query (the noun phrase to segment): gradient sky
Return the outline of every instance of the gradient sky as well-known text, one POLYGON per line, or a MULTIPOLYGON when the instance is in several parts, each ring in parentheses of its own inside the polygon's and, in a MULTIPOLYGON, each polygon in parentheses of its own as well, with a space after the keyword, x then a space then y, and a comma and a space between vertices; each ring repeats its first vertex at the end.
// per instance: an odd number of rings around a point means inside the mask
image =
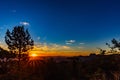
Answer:
POLYGON ((86 51, 94 52, 97 46, 98 47, 104 48, 106 42, 110 42, 111 38, 115 38, 119 39, 120 37, 120 2, 115 0, 0 0, 0 27, 1 47, 4 43, 4 34, 5 36, 6 29, 13 29, 14 26, 19 25, 26 25, 24 26, 30 30, 31 35, 35 41, 36 46, 36 49, 46 51, 74 51, 83 52, 81 51, 88 52, 86 51))

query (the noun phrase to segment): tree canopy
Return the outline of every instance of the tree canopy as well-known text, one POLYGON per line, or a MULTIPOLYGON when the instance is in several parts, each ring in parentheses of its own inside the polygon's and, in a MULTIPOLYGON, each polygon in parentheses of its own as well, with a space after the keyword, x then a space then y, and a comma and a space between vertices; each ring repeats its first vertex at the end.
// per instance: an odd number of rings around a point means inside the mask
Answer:
POLYGON ((15 53, 18 53, 20 57, 20 54, 22 54, 22 52, 25 52, 33 48, 34 44, 34 42, 30 35, 30 32, 29 34, 28 29, 25 29, 24 26, 15 26, 12 31, 11 33, 8 28, 7 32, 6 30, 5 41, 8 46, 9 50, 15 53))

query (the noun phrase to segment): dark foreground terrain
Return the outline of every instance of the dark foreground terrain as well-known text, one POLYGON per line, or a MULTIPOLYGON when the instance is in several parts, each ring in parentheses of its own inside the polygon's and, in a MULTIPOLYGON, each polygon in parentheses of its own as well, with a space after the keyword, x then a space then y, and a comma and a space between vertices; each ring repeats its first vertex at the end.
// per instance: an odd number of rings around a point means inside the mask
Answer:
POLYGON ((42 57, 39 59, 34 59, 27 61, 21 61, 21 65, 19 69, 18 68, 17 61, 15 60, 1 61, 0 64, 0 80, 120 80, 120 55, 116 54, 112 55, 93 55, 87 56, 69 57, 42 57))

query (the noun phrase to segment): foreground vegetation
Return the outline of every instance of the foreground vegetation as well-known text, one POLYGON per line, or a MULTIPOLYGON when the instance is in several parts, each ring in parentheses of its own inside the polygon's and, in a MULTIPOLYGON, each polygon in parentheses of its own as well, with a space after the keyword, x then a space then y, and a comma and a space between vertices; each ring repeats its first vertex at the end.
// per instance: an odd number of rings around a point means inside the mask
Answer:
POLYGON ((10 60, 6 62, 2 61, 0 63, 0 80, 119 80, 120 78, 120 63, 119 65, 120 59, 120 55, 116 54, 112 55, 97 55, 85 56, 71 57, 67 58, 67 57, 61 61, 60 62, 56 62, 55 57, 49 58, 51 57, 47 57, 43 59, 39 60, 35 60, 21 61, 21 66, 19 71, 18 68, 17 61, 12 61, 10 60))

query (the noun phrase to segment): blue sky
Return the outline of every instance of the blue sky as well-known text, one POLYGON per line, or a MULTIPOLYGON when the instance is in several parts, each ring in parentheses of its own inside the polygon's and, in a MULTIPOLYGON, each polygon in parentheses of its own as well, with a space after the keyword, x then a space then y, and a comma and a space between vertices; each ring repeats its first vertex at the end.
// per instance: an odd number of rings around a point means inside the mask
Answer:
POLYGON ((120 36, 120 2, 116 0, 0 0, 0 18, 1 36, 0 34, 1 39, 1 41, 4 37, 6 30, 7 29, 11 29, 16 25, 21 25, 21 24, 25 25, 25 27, 29 28, 29 30, 36 43, 44 44, 48 46, 50 46, 50 44, 55 44, 60 46, 69 47, 73 49, 79 50, 80 52, 83 47, 86 51, 90 49, 92 52, 92 48, 94 49, 97 47, 104 47, 106 42, 108 42, 113 38, 119 38, 120 36))

